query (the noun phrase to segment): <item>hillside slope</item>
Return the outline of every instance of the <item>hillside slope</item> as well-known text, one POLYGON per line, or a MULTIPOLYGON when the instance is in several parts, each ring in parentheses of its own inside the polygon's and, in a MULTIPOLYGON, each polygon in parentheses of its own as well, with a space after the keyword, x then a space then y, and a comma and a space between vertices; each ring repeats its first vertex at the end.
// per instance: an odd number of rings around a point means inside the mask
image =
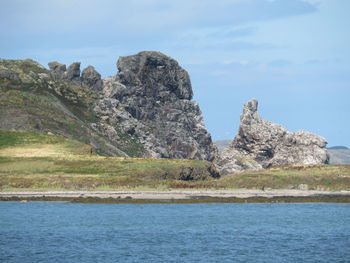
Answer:
POLYGON ((181 184, 182 181, 190 181, 210 179, 217 175, 211 171, 211 165, 208 161, 194 160, 156 159, 149 159, 118 157, 107 157, 95 155, 90 146, 63 137, 52 135, 46 135, 29 132, 10 131, 0 130, 0 190, 16 189, 21 190, 36 189, 40 190, 51 189, 120 189, 139 188, 143 189, 154 188, 166 188, 172 185, 181 184))
POLYGON ((29 132, 8 131, 0 130, 0 191, 65 190, 120 190, 124 189, 141 190, 202 189, 270 189, 350 190, 350 165, 313 165, 277 167, 256 171, 248 171, 238 174, 230 175, 217 179, 210 163, 206 161, 196 160, 160 159, 148 159, 117 157, 105 157, 96 155, 91 151, 91 147, 76 141, 53 135, 46 135, 29 132))
MULTIPOLYGON (((0 129, 14 130, 35 131, 45 134, 50 133, 74 139, 92 146, 98 153, 106 155, 124 156, 128 155, 133 156, 139 154, 135 149, 134 144, 121 142, 112 144, 106 137, 93 128, 92 124, 98 122, 91 106, 99 99, 100 95, 90 88, 63 81, 53 79, 48 71, 37 63, 28 59, 26 60, 0 60, 0 129)), ((126 139, 123 141, 136 140, 127 134, 120 134, 126 139)))
POLYGON ((0 60, 0 129, 34 131, 45 134, 50 133, 77 140, 83 143, 91 145, 96 153, 112 156, 118 156, 212 160, 216 152, 216 148, 212 143, 210 135, 205 128, 198 104, 192 100, 193 93, 188 73, 173 59, 159 52, 140 52, 139 54, 119 58, 118 63, 119 71, 116 76, 101 79, 101 75, 90 65, 80 72, 80 63, 76 62, 69 66, 55 62, 49 63, 49 71, 33 60, 0 60))

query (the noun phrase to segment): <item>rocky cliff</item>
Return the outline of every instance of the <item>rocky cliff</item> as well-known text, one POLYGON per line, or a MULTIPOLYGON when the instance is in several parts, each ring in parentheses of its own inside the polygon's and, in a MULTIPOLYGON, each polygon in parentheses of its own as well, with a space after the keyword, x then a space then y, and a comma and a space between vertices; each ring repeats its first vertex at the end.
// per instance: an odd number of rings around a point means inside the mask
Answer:
POLYGON ((142 52, 137 55, 122 57, 118 60, 117 65, 119 71, 116 77, 104 79, 104 98, 96 105, 95 110, 101 120, 100 130, 113 130, 113 127, 119 126, 124 132, 138 137, 144 148, 146 157, 163 158, 179 158, 211 160, 216 152, 216 148, 212 143, 211 138, 204 125, 200 109, 197 103, 191 100, 193 95, 189 74, 173 59, 159 52, 142 52))
POLYGON ((142 52, 132 56, 122 57, 118 60, 117 65, 119 72, 115 76, 102 79, 100 74, 91 66, 80 71, 80 62, 76 62, 68 67, 58 62, 49 62, 49 71, 33 60, 0 60, 0 71, 1 97, 0 102, 1 116, 0 129, 8 129, 38 131, 42 133, 52 133, 75 139, 91 145, 99 153, 108 155, 161 158, 180 158, 189 159, 212 160, 216 152, 216 148, 212 143, 210 135, 205 128, 198 104, 192 100, 193 93, 188 73, 173 59, 159 52, 142 52))
POLYGON ((259 169, 274 166, 301 164, 315 164, 328 163, 329 158, 325 147, 327 143, 325 139, 319 136, 303 131, 295 132, 297 133, 290 132, 281 126, 274 123, 263 120, 257 112, 258 104, 257 100, 253 99, 244 105, 243 112, 240 118, 240 125, 238 134, 227 148, 224 149, 221 155, 216 161, 216 165, 221 174, 227 174, 249 169, 259 169))

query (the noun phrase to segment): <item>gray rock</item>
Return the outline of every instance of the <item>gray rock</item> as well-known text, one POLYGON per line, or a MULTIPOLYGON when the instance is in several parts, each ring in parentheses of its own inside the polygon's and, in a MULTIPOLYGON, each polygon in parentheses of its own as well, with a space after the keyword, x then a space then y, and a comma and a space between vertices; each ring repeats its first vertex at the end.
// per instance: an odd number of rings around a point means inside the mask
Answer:
POLYGON ((66 65, 58 62, 50 62, 48 64, 50 71, 51 74, 54 79, 61 79, 63 78, 66 71, 66 65))
POLYGON ((305 131, 300 131, 295 133, 287 131, 286 129, 279 125, 263 120, 257 112, 258 104, 257 100, 253 99, 244 105, 243 113, 241 116, 241 120, 238 134, 234 139, 229 147, 225 148, 220 157, 216 161, 216 165, 219 171, 223 174, 233 173, 241 170, 267 168, 267 167, 300 164, 317 164, 328 163, 329 159, 326 149, 327 141, 323 138, 305 131))
POLYGON ((150 52, 145 51, 132 56, 122 57, 118 60, 117 65, 119 71, 118 78, 122 84, 130 86, 138 86, 142 85, 144 93, 155 98, 159 97, 160 98, 164 97, 169 92, 173 93, 177 98, 191 100, 193 95, 190 79, 188 73, 183 69, 179 65, 175 60, 159 52, 150 52))
MULTIPOLYGON (((62 81, 72 83, 81 86, 81 89, 43 78, 38 79, 44 83, 48 83, 48 88, 54 90, 59 96, 63 96, 70 102, 77 105, 84 95, 89 102, 87 110, 91 110, 95 116, 89 126, 94 132, 102 136, 112 146, 116 146, 129 156, 135 157, 168 158, 212 160, 216 154, 217 150, 213 144, 210 135, 204 125, 201 111, 198 104, 192 100, 193 94, 189 75, 175 60, 159 52, 142 52, 132 56, 121 57, 116 64, 119 70, 116 76, 101 80, 101 75, 91 66, 84 69, 80 76, 80 62, 73 63, 66 71, 65 65, 55 62, 49 63, 50 75, 62 81), (76 89, 83 92, 76 94, 76 89), (100 95, 93 91, 100 91, 100 95)), ((183 178, 191 178, 195 175, 184 169, 183 178)), ((211 174, 218 176, 213 166, 211 174)))
POLYGON ((70 65, 65 73, 64 78, 66 80, 70 82, 72 82, 78 85, 82 84, 81 83, 80 72, 80 62, 75 62, 70 65))
POLYGON ((103 85, 102 78, 101 80, 101 75, 97 72, 93 66, 87 66, 82 72, 81 81, 82 79, 82 84, 87 86, 97 91, 102 91, 103 85))
POLYGON ((198 104, 191 100, 193 95, 190 80, 186 71, 173 59, 158 52, 142 52, 133 56, 121 57, 117 63, 119 71, 116 77, 105 79, 103 93, 105 97, 95 106, 95 112, 106 120, 101 128, 106 132, 106 124, 111 131, 119 127, 122 131, 138 138, 141 142, 145 151, 143 157, 162 158, 197 159, 212 160, 216 153, 216 148, 212 143, 211 137, 204 126, 203 119, 198 104))

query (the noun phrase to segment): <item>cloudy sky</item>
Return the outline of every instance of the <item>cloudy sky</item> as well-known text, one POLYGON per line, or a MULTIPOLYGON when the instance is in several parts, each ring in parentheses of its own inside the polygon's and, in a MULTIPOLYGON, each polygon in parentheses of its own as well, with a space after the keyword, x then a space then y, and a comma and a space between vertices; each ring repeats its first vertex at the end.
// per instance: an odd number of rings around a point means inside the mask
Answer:
POLYGON ((32 58, 46 66, 48 62, 56 60, 66 64, 81 60, 83 67, 91 64, 104 76, 116 74, 115 63, 118 57, 132 54, 145 50, 160 51, 176 59, 190 74, 196 101, 200 104, 206 124, 214 139, 231 139, 237 132, 242 105, 253 97, 259 99, 259 111, 263 118, 280 124, 293 131, 306 130, 323 136, 329 141, 329 145, 350 145, 350 1, 345 0, 175 0, 33 0, 0 0, 0 57, 13 59, 32 58))

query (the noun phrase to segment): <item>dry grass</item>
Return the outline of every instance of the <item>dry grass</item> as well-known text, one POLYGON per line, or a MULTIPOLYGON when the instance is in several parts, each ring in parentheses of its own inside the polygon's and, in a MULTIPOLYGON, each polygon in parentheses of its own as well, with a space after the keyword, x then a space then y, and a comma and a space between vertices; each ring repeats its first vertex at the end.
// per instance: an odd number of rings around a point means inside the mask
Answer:
POLYGON ((294 189, 341 190, 350 190, 350 165, 324 165, 277 167, 260 171, 248 172, 232 175, 219 179, 215 179, 204 176, 205 180, 188 181, 176 180, 184 168, 191 167, 199 174, 207 174, 210 163, 203 161, 186 160, 152 159, 113 157, 106 157, 94 155, 90 155, 90 148, 86 145, 57 136, 28 133, 6 132, 0 130, 0 190, 126 190, 156 190, 179 189, 294 189))
POLYGON ((32 145, 20 147, 9 147, 4 149, 0 149, 0 157, 58 157, 64 155, 72 155, 72 153, 63 147, 58 146, 54 145, 44 144, 40 144, 38 145, 32 145))

